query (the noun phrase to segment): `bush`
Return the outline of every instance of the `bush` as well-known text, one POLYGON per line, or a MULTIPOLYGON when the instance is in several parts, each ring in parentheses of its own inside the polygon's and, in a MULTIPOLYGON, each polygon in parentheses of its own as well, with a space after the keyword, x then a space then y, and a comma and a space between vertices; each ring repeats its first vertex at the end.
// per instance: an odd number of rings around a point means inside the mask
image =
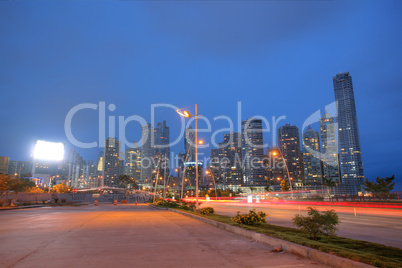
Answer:
POLYGON ((308 207, 308 216, 296 215, 293 219, 293 224, 309 234, 310 239, 317 240, 317 237, 321 235, 335 235, 335 232, 338 230, 336 226, 340 223, 338 216, 334 210, 328 210, 324 212, 320 213, 319 211, 312 207, 308 207))
MULTIPOLYGON (((172 208, 177 208, 181 209, 194 211, 195 210, 196 204, 195 202, 191 202, 181 201, 182 202, 176 201, 171 201, 167 200, 163 201, 163 199, 157 199, 154 204, 158 206, 160 206, 172 208)), ((200 202, 199 204, 201 204, 200 202)))
POLYGON ((200 211, 200 213, 206 215, 210 214, 214 214, 215 212, 213 208, 214 207, 204 207, 206 208, 202 208, 200 211))
POLYGON ((267 214, 263 213, 265 212, 260 211, 256 213, 255 210, 255 209, 251 210, 250 210, 248 214, 240 214, 240 212, 237 212, 237 214, 233 219, 232 217, 232 221, 239 223, 239 224, 252 225, 263 223, 266 223, 266 219, 267 214))
POLYGON ((66 203, 66 199, 64 197, 62 200, 61 198, 61 203, 66 203))

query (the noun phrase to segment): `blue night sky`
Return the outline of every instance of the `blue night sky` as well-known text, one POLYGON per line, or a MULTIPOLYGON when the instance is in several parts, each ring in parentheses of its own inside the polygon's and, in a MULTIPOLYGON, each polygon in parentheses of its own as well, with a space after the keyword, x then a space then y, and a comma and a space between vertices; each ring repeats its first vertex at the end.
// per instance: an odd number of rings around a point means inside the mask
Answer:
MULTIPOLYGON (((152 104, 165 103, 181 107, 198 104, 200 113, 211 121, 213 131, 229 127, 225 120, 213 120, 215 116, 226 115, 233 119, 237 130, 237 105, 241 102, 243 120, 256 115, 264 116, 271 122, 272 117, 287 116, 278 126, 289 123, 301 128, 306 119, 315 112, 334 102, 332 77, 340 72, 349 71, 353 79, 365 174, 370 179, 395 175, 399 184, 396 188, 402 190, 401 152, 402 148, 401 132, 402 68, 402 1, 373 0, 334 1, 0 1, 0 87, 2 99, 0 118, 2 123, 0 155, 9 157, 13 160, 29 160, 36 139, 65 142, 69 148, 75 148, 86 160, 95 159, 102 148, 83 149, 74 147, 67 139, 64 127, 65 118, 70 109, 79 104, 103 102, 117 106, 114 112, 107 110, 106 115, 116 117, 138 115, 150 121, 152 104)), ((78 112, 73 118, 72 132, 77 139, 83 142, 98 141, 98 111, 87 109, 78 112)), ((156 109, 156 121, 166 120, 171 132, 171 140, 177 139, 180 132, 180 119, 172 108, 156 109)), ((125 136, 129 141, 140 140, 140 123, 132 122, 126 126, 125 136)), ((271 132, 264 135, 265 143, 272 147, 272 124, 271 132)), ((172 149, 177 153, 183 150, 183 140, 172 149)), ((200 133, 201 137, 209 141, 211 134, 200 133)), ((211 147, 200 151, 208 155, 211 147)), ((222 139, 222 131, 216 138, 219 143, 222 139)))

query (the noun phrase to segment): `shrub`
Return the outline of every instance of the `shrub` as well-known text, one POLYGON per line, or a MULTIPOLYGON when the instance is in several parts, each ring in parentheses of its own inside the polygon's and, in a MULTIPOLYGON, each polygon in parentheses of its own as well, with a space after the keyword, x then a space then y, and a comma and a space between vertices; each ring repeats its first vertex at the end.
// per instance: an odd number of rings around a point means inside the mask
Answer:
POLYGON ((61 198, 61 203, 66 203, 66 199, 64 197, 62 200, 61 198))
POLYGON ((215 212, 213 208, 214 207, 204 207, 206 208, 202 208, 200 211, 200 213, 206 215, 210 214, 214 214, 215 212))
POLYGON ((59 199, 58 198, 54 198, 54 202, 57 203, 59 199))
POLYGON ((334 210, 328 210, 324 212, 320 213, 319 211, 312 207, 308 207, 308 216, 296 215, 293 219, 293 224, 309 234, 310 239, 317 240, 317 237, 321 235, 335 235, 335 232, 338 230, 336 226, 340 223, 338 216, 334 210))
POLYGON ((255 209, 251 210, 250 210, 248 214, 240 214, 240 212, 237 212, 237 214, 233 219, 232 217, 232 221, 239 223, 239 224, 252 225, 263 223, 265 223, 267 214, 263 213, 265 212, 260 211, 256 213, 255 210, 255 209))

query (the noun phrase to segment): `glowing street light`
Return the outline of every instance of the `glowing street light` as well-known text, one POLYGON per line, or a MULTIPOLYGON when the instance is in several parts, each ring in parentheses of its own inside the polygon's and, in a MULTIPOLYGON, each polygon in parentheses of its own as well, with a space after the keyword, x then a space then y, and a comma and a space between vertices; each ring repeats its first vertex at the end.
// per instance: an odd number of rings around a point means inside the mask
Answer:
POLYGON ((206 173, 208 176, 210 173, 213 180, 215 188, 215 200, 217 200, 217 192, 215 178, 213 175, 213 173, 209 170, 207 168, 206 173))
MULTIPOLYGON (((289 185, 290 185, 291 195, 293 199, 293 193, 292 184, 291 180, 293 180, 290 176, 290 175, 287 164, 283 156, 283 154, 280 148, 278 148, 278 150, 283 161, 285 165, 288 177, 289 185)), ((277 157, 278 153, 276 150, 272 152, 272 155, 277 157)), ((278 179, 279 181, 279 176, 278 179)))
POLYGON ((198 190, 198 145, 198 116, 199 118, 198 111, 198 107, 196 103, 195 106, 195 115, 192 115, 187 111, 186 110, 182 111, 182 109, 177 109, 176 112, 180 115, 187 118, 194 117, 195 119, 195 155, 196 159, 195 163, 196 175, 196 207, 197 211, 199 209, 198 190))

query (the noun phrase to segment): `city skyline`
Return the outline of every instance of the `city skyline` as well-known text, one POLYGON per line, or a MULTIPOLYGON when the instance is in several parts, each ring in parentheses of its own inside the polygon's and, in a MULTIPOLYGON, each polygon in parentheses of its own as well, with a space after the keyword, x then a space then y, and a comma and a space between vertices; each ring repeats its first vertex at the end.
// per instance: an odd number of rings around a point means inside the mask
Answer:
MULTIPOLYGON (((320 141, 320 135, 318 131, 314 131, 309 123, 304 133, 299 133, 299 128, 288 123, 284 122, 286 124, 277 128, 278 143, 273 142, 274 149, 278 146, 289 167, 290 176, 294 187, 311 186, 318 186, 322 184, 322 175, 327 176, 325 169, 327 165, 334 169, 338 169, 337 162, 335 166, 333 160, 329 159, 325 152, 328 140, 320 141), (310 152, 310 148, 314 147, 313 151, 319 154, 318 159, 312 160, 318 156, 310 152), (318 160, 323 161, 322 168, 320 162, 314 164, 318 160), (313 138, 314 141, 307 141, 313 138), (289 155, 292 151, 294 155, 289 155), (314 170, 314 175, 310 173, 314 170), (302 143, 298 140, 303 139, 302 143), (291 139, 286 138, 289 135, 291 139)), ((169 163, 167 173, 171 175, 169 169, 182 168, 180 165, 180 155, 185 155, 184 153, 170 154, 170 132, 165 120, 162 122, 157 122, 155 129, 151 123, 141 126, 142 130, 142 139, 147 141, 139 146, 134 140, 133 147, 121 148, 121 142, 116 138, 108 137, 105 142, 105 150, 103 168, 103 184, 109 186, 117 186, 113 181, 119 175, 128 174, 126 170, 128 157, 126 154, 135 148, 139 148, 139 155, 148 154, 144 159, 154 163, 147 168, 139 170, 140 177, 136 179, 141 183, 150 180, 155 163, 162 166, 163 159, 165 152, 167 158, 173 157, 172 163, 169 163), (111 147, 117 147, 117 152, 113 151, 108 162, 108 149, 110 146, 110 142, 118 144, 111 147), (107 165, 110 161, 115 163, 112 164, 116 170, 111 173, 113 178, 109 178, 107 165), (122 160, 125 154, 126 163, 122 160), (140 175, 145 172, 148 175, 140 175), (112 158, 117 160, 111 161, 112 158)), ((263 120, 251 117, 245 121, 241 121, 242 129, 241 140, 230 146, 241 146, 238 158, 243 168, 242 174, 237 174, 244 177, 237 182, 239 186, 258 186, 271 185, 269 177, 266 172, 270 172, 266 169, 259 171, 255 168, 251 168, 250 174, 250 164, 246 155, 251 154, 251 158, 256 157, 262 161, 258 160, 252 165, 263 163, 262 159, 266 156, 272 147, 263 142, 263 133, 262 129, 269 128, 269 122, 264 118, 264 122, 268 122, 268 126, 263 126, 263 120), (251 128, 251 132, 246 134, 245 127, 248 123, 251 128), (256 178, 252 173, 259 174, 256 178), (244 138, 247 136, 248 141, 244 138)), ((353 118, 353 121, 347 125, 343 122, 341 125, 348 126, 356 124, 356 110, 354 104, 354 99, 353 86, 348 72, 343 72, 333 76, 336 102, 336 118, 353 118), (354 109, 348 108, 350 115, 346 115, 343 107, 339 103, 339 92, 337 96, 340 87, 344 91, 345 86, 338 87, 336 83, 340 76, 343 80, 345 75, 348 77, 349 81, 346 86, 351 88, 351 92, 345 94, 353 100, 349 105, 354 109)), ((330 138, 335 139, 335 148, 338 154, 337 159, 345 149, 345 144, 337 146, 338 140, 342 129, 326 109, 324 113, 314 125, 319 127, 322 138, 330 132, 330 138), (334 131, 336 127, 339 131, 334 131)), ((68 176, 73 185, 79 185, 78 180, 78 174, 85 174, 86 178, 93 174, 88 173, 88 167, 87 162, 92 163, 93 167, 94 160, 84 160, 80 154, 77 154, 80 159, 77 163, 85 163, 76 165, 77 171, 72 175, 73 181, 70 177, 71 170, 68 176)), ((346 193, 359 191, 363 181, 351 181, 348 177, 349 175, 342 171, 342 178, 337 177, 329 178, 336 182, 340 181, 342 185, 344 184, 357 186, 356 190, 346 190, 346 193)), ((225 141, 221 143, 214 149, 223 150, 218 156, 227 158, 226 143, 233 140, 229 135, 233 135, 233 130, 228 133, 221 130, 215 130, 214 136, 216 132, 223 132, 225 141)), ((184 132, 184 149, 190 153, 194 154, 194 147, 187 141, 192 139, 191 143, 194 144, 194 137, 190 138, 194 131, 190 125, 184 132)), ((230 180, 231 174, 227 173, 224 179, 225 171, 222 172, 222 182, 227 181, 221 185, 230 185, 226 182, 230 180)), ((199 159, 201 166, 204 163, 208 164, 209 157, 204 156, 204 159, 199 159)), ((20 161, 10 161, 11 165, 8 170, 15 168, 13 165, 19 165, 20 161)), ((348 170, 351 168, 341 162, 340 169, 348 170)), ((359 165, 362 167, 360 147, 359 143, 358 150, 360 162, 359 165)), ((75 164, 76 161, 70 161, 70 156, 66 158, 67 163, 75 164)), ((357 140, 359 139, 358 126, 355 125, 356 132, 357 140)), ((188 164, 195 161, 190 158, 188 164)), ((76 154, 75 150, 71 149, 74 154, 76 154)), ((234 156, 230 158, 236 159, 234 156)), ((285 173, 285 178, 288 179, 285 173)))
MULTIPOLYGON (((350 72, 353 78, 365 178, 385 177, 395 174, 398 188, 401 181, 398 158, 401 148, 398 102, 401 98, 399 73, 402 55, 399 49, 401 38, 396 26, 402 23, 397 11, 402 7, 398 1, 356 1, 348 4, 348 11, 344 10, 345 1, 327 1, 292 3, 253 2, 203 3, 144 3, 132 1, 118 4, 60 3, 8 2, 0 3, 5 12, 0 21, 5 26, 1 33, 5 41, 0 45, 2 57, 0 87, 7 102, 2 107, 1 119, 6 129, 0 135, 3 141, 0 148, 0 154, 16 161, 28 161, 36 139, 68 142, 64 129, 65 118, 70 109, 80 104, 106 102, 106 127, 110 123, 109 116, 114 116, 117 125, 119 116, 140 115, 150 123, 152 104, 165 103, 185 107, 198 103, 200 113, 211 120, 216 116, 224 115, 237 119, 237 101, 242 102, 241 121, 259 114, 267 118, 286 116, 277 127, 287 124, 296 125, 302 134, 302 123, 318 109, 323 114, 326 106, 335 100, 331 78, 341 72, 350 72), (113 104, 116 109, 108 109, 113 104), (196 14, 190 17, 184 14, 196 14)), ((98 111, 88 109, 75 115, 73 122, 73 135, 85 142, 98 141, 98 111)), ((180 120, 173 110, 162 109, 156 113, 154 123, 166 121, 171 130, 170 139, 178 138, 180 120)), ((136 123, 127 124, 127 141, 141 140, 141 125, 136 123)), ((85 159, 95 159, 103 148, 81 149, 71 146, 85 159)), ((272 147, 276 129, 263 136, 272 147)), ((215 120, 214 129, 226 127, 224 120, 215 120)), ((171 150, 178 153, 183 151, 183 141, 171 150)), ((222 142, 224 133, 220 133, 215 139, 222 142)), ((236 124, 234 131, 241 132, 241 126, 236 124)), ((320 127, 312 125, 316 132, 320 127)))

